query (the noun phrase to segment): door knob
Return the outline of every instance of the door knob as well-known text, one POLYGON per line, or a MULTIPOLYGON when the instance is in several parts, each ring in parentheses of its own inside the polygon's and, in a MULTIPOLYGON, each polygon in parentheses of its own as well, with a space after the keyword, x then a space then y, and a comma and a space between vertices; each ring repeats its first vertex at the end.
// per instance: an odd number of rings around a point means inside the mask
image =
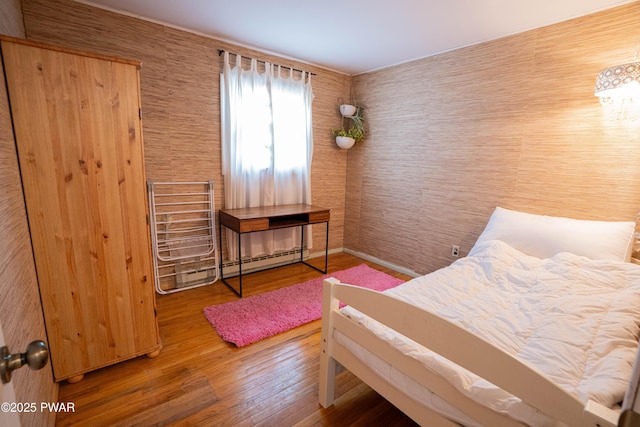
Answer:
POLYGON ((39 339, 28 344, 27 348, 25 353, 18 353, 10 354, 7 346, 0 347, 0 377, 4 385, 11 380, 11 373, 12 371, 21 367, 26 364, 33 370, 38 370, 42 368, 47 364, 48 358, 48 349, 45 343, 39 339))

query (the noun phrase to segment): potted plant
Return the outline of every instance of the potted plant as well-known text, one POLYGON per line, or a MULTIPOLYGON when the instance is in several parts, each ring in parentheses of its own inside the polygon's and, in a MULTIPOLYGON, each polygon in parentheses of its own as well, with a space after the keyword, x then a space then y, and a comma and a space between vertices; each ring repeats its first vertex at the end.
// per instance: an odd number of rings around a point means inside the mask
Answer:
POLYGON ((339 147, 345 149, 351 148, 355 143, 361 141, 364 137, 364 132, 360 129, 354 126, 348 129, 342 128, 332 130, 333 135, 336 137, 336 142, 339 147))
POLYGON ((339 147, 345 149, 351 148, 356 142, 360 142, 365 138, 364 117, 364 107, 357 105, 353 106, 353 111, 344 109, 343 107, 348 104, 344 104, 340 106, 341 113, 343 114, 343 125, 341 128, 332 130, 333 134, 336 138, 336 142, 339 147), (347 129, 344 126, 344 118, 348 118, 353 121, 353 125, 347 129), (348 112, 353 114, 347 116, 343 112, 348 112))

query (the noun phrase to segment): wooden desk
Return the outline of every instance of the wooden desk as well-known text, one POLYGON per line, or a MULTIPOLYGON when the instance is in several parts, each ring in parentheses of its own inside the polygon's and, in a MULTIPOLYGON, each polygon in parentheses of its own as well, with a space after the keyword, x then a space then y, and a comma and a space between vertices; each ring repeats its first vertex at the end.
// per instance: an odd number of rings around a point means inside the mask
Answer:
POLYGON ((301 253, 299 262, 303 263, 322 273, 327 273, 328 257, 328 240, 330 213, 329 209, 311 205, 301 204, 288 205, 219 210, 219 236, 220 254, 222 254, 222 227, 225 227, 237 233, 238 241, 239 291, 230 285, 224 277, 222 259, 220 263, 220 271, 221 281, 242 298, 242 271, 241 234, 293 227, 301 227, 301 253), (318 223, 326 223, 325 264, 324 271, 304 261, 303 257, 304 249, 304 226, 318 223))

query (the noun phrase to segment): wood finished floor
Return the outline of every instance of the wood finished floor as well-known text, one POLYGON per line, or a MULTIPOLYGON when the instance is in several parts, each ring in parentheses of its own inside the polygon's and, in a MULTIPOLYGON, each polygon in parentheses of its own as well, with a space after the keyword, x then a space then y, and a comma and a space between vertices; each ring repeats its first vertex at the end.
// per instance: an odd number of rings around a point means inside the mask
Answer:
MULTIPOLYGON (((336 404, 325 410, 318 403, 318 386, 320 321, 315 321, 276 336, 239 349, 221 339, 202 314, 203 307, 239 299, 225 285, 217 284, 167 295, 157 295, 159 325, 163 348, 159 356, 153 359, 141 357, 89 373, 76 384, 61 383, 58 401, 75 403, 76 413, 58 413, 56 426, 352 426, 415 426, 414 422, 347 371, 341 373, 337 379, 336 404)), ((320 274, 301 264, 297 264, 244 276, 243 282, 244 295, 248 296, 312 279, 320 274)), ((394 276, 407 280, 408 276, 344 253, 329 256, 329 273, 364 263, 394 276)))

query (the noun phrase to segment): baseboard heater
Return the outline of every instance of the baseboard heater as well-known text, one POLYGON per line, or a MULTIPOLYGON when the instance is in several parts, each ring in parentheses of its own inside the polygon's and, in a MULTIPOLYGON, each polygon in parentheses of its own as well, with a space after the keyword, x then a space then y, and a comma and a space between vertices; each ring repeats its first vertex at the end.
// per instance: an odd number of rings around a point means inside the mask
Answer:
MULTIPOLYGON (((246 258, 242 260, 242 269, 243 275, 249 273, 285 265, 300 261, 301 251, 300 249, 291 249, 293 250, 279 252, 272 255, 267 255, 250 258, 246 258)), ((238 276, 239 270, 239 260, 233 261, 224 261, 223 264, 225 278, 238 276)), ((305 261, 309 258, 309 250, 305 248, 302 256, 305 261)))

